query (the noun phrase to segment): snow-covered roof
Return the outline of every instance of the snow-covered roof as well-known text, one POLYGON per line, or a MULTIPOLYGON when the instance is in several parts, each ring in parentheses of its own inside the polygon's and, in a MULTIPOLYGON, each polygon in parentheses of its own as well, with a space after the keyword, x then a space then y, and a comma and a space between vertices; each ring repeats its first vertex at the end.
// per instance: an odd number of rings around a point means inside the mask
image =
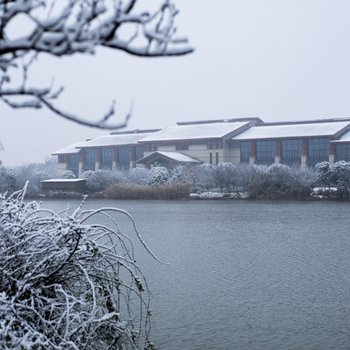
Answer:
POLYGON ((343 143, 350 142, 350 131, 347 131, 346 133, 341 136, 338 140, 334 140, 330 142, 334 143, 343 143))
POLYGON ((162 156, 177 162, 186 163, 202 163, 202 162, 196 159, 184 154, 177 152, 167 152, 155 151, 149 155, 138 160, 137 163, 142 163, 146 162, 153 157, 162 156))
POLYGON ((85 182, 86 180, 87 179, 82 179, 78 178, 80 179, 54 179, 42 180, 41 183, 68 183, 85 182))
POLYGON ((81 147, 89 141, 80 141, 65 147, 51 154, 53 155, 70 154, 78 154, 80 151, 79 147, 81 147))
POLYGON ((165 141, 188 140, 198 139, 215 138, 220 138, 239 129, 240 128, 250 123, 250 121, 242 121, 238 122, 223 122, 202 124, 182 125, 176 125, 168 127, 162 130, 140 140, 142 142, 165 141))
POLYGON ((232 138, 235 140, 268 139, 281 138, 309 137, 324 136, 333 136, 343 129, 347 127, 350 123, 350 121, 341 121, 337 122, 302 123, 298 124, 294 123, 288 124, 268 125, 254 126, 247 130, 232 138))
POLYGON ((87 142, 80 147, 78 148, 100 147, 112 146, 121 145, 126 145, 137 144, 139 140, 143 139, 145 137, 152 135, 152 133, 125 133, 123 134, 113 134, 100 136, 93 139, 87 142))

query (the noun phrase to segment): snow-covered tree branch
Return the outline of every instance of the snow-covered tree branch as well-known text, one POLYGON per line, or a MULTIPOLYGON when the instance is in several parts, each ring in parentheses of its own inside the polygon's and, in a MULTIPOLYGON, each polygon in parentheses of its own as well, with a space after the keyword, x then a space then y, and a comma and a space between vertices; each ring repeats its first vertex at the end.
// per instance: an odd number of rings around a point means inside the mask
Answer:
POLYGON ((106 47, 124 51, 132 55, 144 57, 176 56, 190 53, 194 50, 187 44, 186 38, 177 37, 175 22, 178 11, 173 3, 169 0, 159 0, 159 5, 157 9, 149 11, 142 10, 137 0, 0 0, 0 99, 13 108, 40 108, 45 107, 64 118, 89 126, 97 127, 103 129, 124 127, 130 115, 127 115, 124 121, 119 123, 110 123, 110 119, 115 113, 114 102, 110 109, 96 121, 92 122, 87 118, 82 118, 60 109, 54 103, 63 91, 62 86, 56 89, 49 84, 43 87, 31 86, 28 81, 28 76, 30 67, 40 54, 45 53, 59 57, 72 55, 80 53, 87 54, 93 54, 97 47, 106 47), (16 25, 17 34, 14 38, 11 32, 11 25, 19 19, 28 23, 23 30, 16 25), (20 81, 15 80, 20 75, 20 81))
POLYGON ((149 340, 150 321, 149 296, 145 279, 135 261, 132 244, 129 238, 118 229, 114 214, 127 215, 131 221, 141 244, 147 248, 138 232, 131 216, 124 211, 112 208, 85 211, 80 207, 72 212, 68 211, 60 214, 40 208, 37 202, 27 203, 23 201, 25 189, 0 200, 0 349, 97 349, 154 349, 153 344, 149 340), (101 224, 96 223, 94 218, 102 214, 101 224))

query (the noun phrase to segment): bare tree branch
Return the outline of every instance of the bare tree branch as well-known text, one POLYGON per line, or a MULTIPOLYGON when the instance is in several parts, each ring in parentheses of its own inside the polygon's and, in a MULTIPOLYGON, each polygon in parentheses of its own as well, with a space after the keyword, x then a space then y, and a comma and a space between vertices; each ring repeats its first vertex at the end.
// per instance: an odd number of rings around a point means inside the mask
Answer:
POLYGON ((0 0, 0 99, 8 105, 14 108, 40 108, 45 107, 63 118, 88 126, 103 129, 117 129, 125 126, 130 114, 121 123, 110 123, 110 119, 115 113, 113 107, 94 122, 59 109, 51 102, 61 95, 52 91, 52 87, 27 87, 30 66, 38 58, 39 54, 44 53, 59 57, 74 55, 80 53, 92 55, 99 46, 123 51, 134 56, 147 57, 157 57, 185 55, 193 52, 193 48, 188 46, 187 39, 176 37, 175 18, 179 12, 170 0, 159 0, 159 9, 152 12, 136 11, 138 0, 59 0, 0 0), (32 25, 32 29, 28 32, 20 32, 19 37, 11 38, 10 23, 20 15, 26 18, 32 25), (13 77, 18 71, 22 71, 22 82, 20 86, 14 87, 15 82, 13 77), (30 99, 18 102, 13 99, 19 96, 30 99))

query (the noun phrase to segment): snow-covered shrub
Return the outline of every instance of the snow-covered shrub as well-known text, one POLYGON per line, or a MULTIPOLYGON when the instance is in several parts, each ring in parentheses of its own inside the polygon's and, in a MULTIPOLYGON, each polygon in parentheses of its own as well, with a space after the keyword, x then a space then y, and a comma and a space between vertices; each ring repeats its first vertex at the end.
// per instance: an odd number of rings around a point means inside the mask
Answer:
POLYGON ((318 178, 318 184, 324 186, 330 187, 334 182, 334 175, 333 168, 332 164, 327 161, 322 161, 324 162, 317 163, 315 166, 315 170, 317 174, 318 178))
POLYGON ((149 183, 150 177, 150 170, 143 168, 132 168, 126 175, 126 180, 129 182, 141 185, 145 185, 149 183))
POLYGON ((171 170, 170 175, 169 182, 172 183, 179 183, 188 182, 188 174, 189 172, 187 167, 181 165, 176 167, 171 170))
POLYGON ((223 192, 223 190, 228 191, 232 191, 235 184, 236 176, 235 166, 232 163, 226 162, 222 163, 220 163, 215 167, 214 168, 213 175, 213 179, 216 187, 219 187, 223 192))
POLYGON ((71 170, 67 170, 63 172, 62 177, 64 179, 74 179, 76 178, 75 173, 71 170))
POLYGON ((48 178, 57 177, 56 163, 55 163, 50 160, 45 163, 34 163, 17 167, 8 168, 2 167, 0 169, 0 193, 3 193, 7 191, 15 191, 19 190, 23 188, 27 181, 29 181, 29 184, 27 188, 27 194, 36 194, 40 191, 41 187, 40 181, 48 179, 48 178))
POLYGON ((269 167, 263 166, 254 166, 255 174, 252 179, 251 185, 249 190, 250 194, 250 198, 285 199, 296 198, 303 198, 309 196, 312 190, 312 186, 316 178, 313 174, 312 170, 291 167, 281 164, 273 164, 269 167))
POLYGON ((199 166, 196 167, 194 171, 194 184, 195 190, 199 190, 200 191, 205 190, 209 191, 211 188, 215 186, 214 175, 214 166, 209 164, 204 163, 199 166))
POLYGON ((150 171, 150 175, 149 179, 148 184, 152 186, 157 186, 165 183, 169 180, 170 176, 168 171, 167 168, 163 167, 152 167, 150 171))
POLYGON ((112 184, 122 181, 124 179, 124 175, 118 171, 104 170, 98 170, 94 171, 92 170, 88 170, 83 173, 81 177, 86 179, 86 186, 89 191, 93 192, 97 192, 102 191, 112 184))
POLYGON ((31 350, 38 349, 92 349, 96 350, 115 349, 149 349, 153 347, 149 342, 149 294, 142 273, 136 264, 131 241, 119 230, 115 221, 115 214, 128 216, 141 243, 147 248, 137 231, 134 221, 126 212, 111 208, 95 210, 82 210, 81 206, 72 213, 68 211, 60 216, 52 211, 43 209, 35 202, 27 203, 23 201, 24 189, 0 200, 0 254, 1 258, 0 281, 0 348, 5 350, 16 349, 31 350), (103 218, 103 225, 92 223, 100 214, 103 218))

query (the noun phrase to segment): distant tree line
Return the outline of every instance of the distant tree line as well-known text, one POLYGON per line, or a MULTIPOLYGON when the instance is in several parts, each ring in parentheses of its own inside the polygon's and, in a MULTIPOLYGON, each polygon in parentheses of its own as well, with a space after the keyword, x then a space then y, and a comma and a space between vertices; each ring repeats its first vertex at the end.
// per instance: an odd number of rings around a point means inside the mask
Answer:
MULTIPOLYGON (((199 193, 208 192, 233 193, 244 193, 246 198, 255 199, 301 199, 309 197, 316 186, 324 196, 347 199, 350 194, 350 162, 340 161, 333 164, 326 162, 319 163, 313 168, 290 167, 282 164, 274 164, 269 166, 225 163, 214 165, 204 164, 194 167, 179 166, 175 168, 155 167, 150 169, 140 168, 132 169, 128 172, 106 170, 88 171, 84 172, 81 177, 86 179, 86 184, 88 193, 115 199, 127 199, 148 198, 153 199, 186 198, 192 192, 199 193)), ((33 164, 12 168, 0 167, 0 193, 22 189, 25 183, 29 179, 27 194, 34 195, 41 193, 40 181, 51 178, 75 178, 74 172, 68 170, 61 175, 57 174, 55 162, 51 160, 43 164, 33 164)))

